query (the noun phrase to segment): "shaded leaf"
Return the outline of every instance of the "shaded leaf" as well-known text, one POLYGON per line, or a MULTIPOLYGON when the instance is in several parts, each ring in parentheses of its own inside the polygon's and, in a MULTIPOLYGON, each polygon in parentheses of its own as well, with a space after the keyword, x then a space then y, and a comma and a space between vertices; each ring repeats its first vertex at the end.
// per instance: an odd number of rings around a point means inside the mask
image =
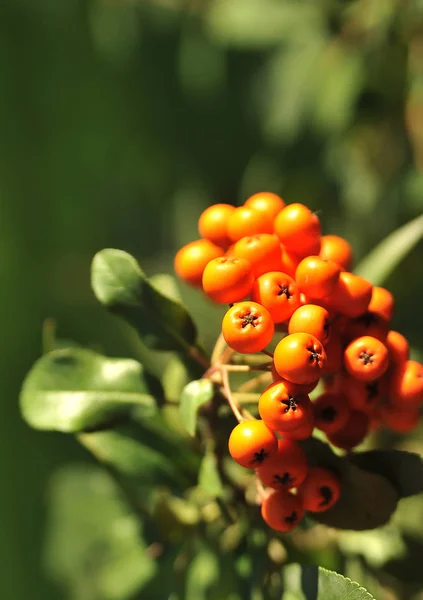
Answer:
POLYGON ((110 311, 123 317, 136 329, 145 345, 151 349, 158 350, 188 350, 195 343, 197 335, 193 320, 184 306, 158 290, 157 285, 152 285, 133 256, 121 250, 113 249, 104 249, 96 254, 92 263, 91 281, 94 292, 98 300, 107 307, 110 311))
POLYGON ((281 600, 348 600, 375 600, 373 596, 357 583, 335 572, 316 566, 294 564, 283 568, 284 592, 281 600))
POLYGON ((219 561, 217 555, 206 547, 195 554, 187 569, 186 578, 186 583, 185 600, 207 600, 209 591, 213 586, 218 585, 219 579, 219 561))
POLYGON ((208 495, 215 498, 223 496, 223 485, 219 474, 216 457, 214 453, 210 451, 207 451, 202 460, 200 467, 198 479, 198 484, 203 491, 208 495))
POLYGON ((182 300, 181 294, 175 277, 165 273, 158 273, 152 275, 149 279, 151 285, 168 298, 177 302, 181 302, 182 300))
POLYGON ((418 454, 394 449, 395 450, 374 450, 351 455, 351 461, 360 468, 370 472, 382 475, 389 480, 396 490, 400 498, 411 496, 423 492, 423 460, 418 454))
POLYGON ((133 597, 156 573, 157 567, 147 553, 140 526, 135 516, 130 513, 112 479, 101 468, 83 466, 67 467, 56 473, 52 481, 49 492, 49 517, 47 529, 45 561, 50 575, 67 590, 66 596, 76 600, 96 600, 100 598, 107 600, 122 600, 133 597))
POLYGON ((311 439, 301 443, 307 454, 310 465, 326 467, 334 471, 341 481, 341 496, 338 502, 330 509, 323 513, 313 513, 313 519, 327 525, 341 529, 362 530, 374 529, 388 522, 397 507, 398 495, 394 487, 386 477, 361 469, 345 457, 336 456, 327 444, 315 439, 311 439))
POLYGON ((360 555, 364 557, 365 561, 374 568, 381 568, 388 561, 392 559, 401 557, 406 555, 407 549, 398 526, 391 523, 383 527, 370 531, 346 531, 338 532, 337 539, 337 544, 344 554, 354 556, 360 555))
POLYGON ((403 259, 423 237, 423 215, 420 216, 409 222, 392 233, 388 236, 360 262, 354 271, 357 274, 369 280, 375 285, 381 285, 395 269, 403 259))
POLYGON ((194 436, 196 431, 197 417, 199 408, 210 401, 213 397, 214 393, 214 388, 211 380, 206 378, 190 382, 183 390, 180 399, 180 413, 182 421, 186 429, 191 436, 194 436))
POLYGON ((162 382, 166 399, 170 402, 179 403, 181 400, 181 394, 186 385, 190 382, 191 378, 188 365, 186 363, 183 359, 184 357, 178 354, 174 354, 169 361, 163 373, 162 382))
POLYGON ((142 365, 135 360, 107 358, 90 350, 75 348, 67 348, 53 351, 45 355, 36 362, 24 381, 20 396, 20 406, 24 418, 33 428, 66 432, 75 432, 106 427, 115 420, 130 414, 135 407, 146 417, 155 413, 156 405, 152 392, 157 392, 160 388, 159 383, 145 372, 142 365))

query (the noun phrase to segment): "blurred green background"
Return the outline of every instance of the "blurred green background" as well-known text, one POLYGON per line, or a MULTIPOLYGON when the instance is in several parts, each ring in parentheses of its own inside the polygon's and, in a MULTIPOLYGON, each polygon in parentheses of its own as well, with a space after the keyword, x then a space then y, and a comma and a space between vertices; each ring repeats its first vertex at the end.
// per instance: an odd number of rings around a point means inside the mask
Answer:
MULTIPOLYGON (((197 237, 196 218, 212 202, 242 203, 254 191, 277 191, 289 202, 303 202, 319 212, 325 232, 339 233, 352 242, 358 259, 395 228, 423 211, 423 3, 418 0, 338 0, 156 0, 1 0, 0 11, 0 262, 2 311, 0 377, 1 384, 0 597, 16 600, 51 600, 63 597, 41 571, 47 488, 53 470, 69 461, 89 459, 71 437, 33 432, 19 419, 18 394, 23 377, 41 351, 41 331, 44 318, 56 318, 59 336, 104 350, 106 354, 136 356, 137 348, 127 329, 107 315, 92 297, 89 280, 90 260, 104 246, 122 248, 136 255, 148 272, 171 272, 174 249, 197 237)), ((406 334, 415 347, 423 350, 422 269, 423 247, 420 243, 386 284, 398 297, 394 326, 406 334)), ((211 309, 185 286, 182 290, 208 342, 219 321, 219 310, 204 324, 211 309)))

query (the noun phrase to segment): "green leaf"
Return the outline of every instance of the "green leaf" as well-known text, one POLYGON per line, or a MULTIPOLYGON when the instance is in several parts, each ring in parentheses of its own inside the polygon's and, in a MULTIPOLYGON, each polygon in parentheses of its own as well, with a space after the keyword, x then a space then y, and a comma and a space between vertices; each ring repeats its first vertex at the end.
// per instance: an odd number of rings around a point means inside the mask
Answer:
POLYGON ((395 450, 375 450, 351 455, 351 461, 360 468, 370 472, 382 475, 389 480, 396 490, 400 498, 411 496, 423 492, 423 461, 422 457, 414 453, 393 449, 395 450))
POLYGON ((284 592, 281 600, 375 600, 373 596, 357 583, 335 572, 316 566, 307 566, 296 564, 287 566, 283 570, 284 592))
POLYGON ((182 392, 180 402, 180 415, 183 423, 186 429, 191 436, 195 436, 197 421, 197 416, 199 408, 210 401, 213 397, 214 393, 214 388, 211 380, 207 378, 193 381, 186 385, 182 392))
POLYGON ((310 465, 326 467, 334 471, 341 481, 341 496, 338 502, 330 509, 323 513, 313 513, 313 519, 329 526, 341 529, 360 530, 374 529, 388 522, 397 508, 398 494, 396 490, 389 480, 382 475, 369 472, 355 465, 352 458, 342 457, 335 455, 327 444, 315 439, 311 439, 301 443, 307 454, 310 465))
POLYGON ((202 460, 198 477, 198 484, 203 491, 208 495, 214 498, 222 497, 224 491, 222 482, 219 474, 216 457, 214 453, 208 450, 202 460))
POLYGON ((135 360, 107 358, 90 350, 74 348, 67 348, 53 351, 45 355, 36 362, 24 381, 20 396, 20 403, 22 414, 27 423, 36 429, 53 430, 64 432, 76 432, 102 428, 127 415, 136 407, 145 417, 155 414, 156 404, 152 393, 160 390, 159 383, 145 372, 142 365, 135 360))
POLYGON ((219 577, 219 561, 217 555, 206 547, 195 554, 187 569, 186 576, 186 585, 185 600, 206 600, 209 596, 208 592, 213 586, 218 585, 219 577))
POLYGON ((162 294, 172 300, 178 302, 182 302, 181 294, 175 277, 165 273, 159 273, 153 275, 149 278, 150 284, 155 288, 162 294))
POLYGON ((361 261, 354 271, 357 274, 369 280, 375 285, 380 285, 384 283, 389 276, 403 259, 423 237, 423 215, 420 216, 409 222, 392 233, 387 237, 361 261))
POLYGON ((190 315, 183 305, 158 290, 157 284, 152 285, 133 256, 121 250, 113 249, 104 249, 96 254, 93 260, 91 277, 92 287, 98 300, 112 312, 123 317, 136 329, 145 345, 152 350, 187 351, 195 344, 197 335, 195 325, 190 315))
POLYGON ((157 572, 157 566, 147 552, 138 520, 129 511, 113 481, 108 474, 98 467, 81 465, 64 468, 55 474, 49 489, 49 505, 45 554, 45 562, 49 573, 66 591, 66 597, 75 600, 125 600, 133 597, 157 572))

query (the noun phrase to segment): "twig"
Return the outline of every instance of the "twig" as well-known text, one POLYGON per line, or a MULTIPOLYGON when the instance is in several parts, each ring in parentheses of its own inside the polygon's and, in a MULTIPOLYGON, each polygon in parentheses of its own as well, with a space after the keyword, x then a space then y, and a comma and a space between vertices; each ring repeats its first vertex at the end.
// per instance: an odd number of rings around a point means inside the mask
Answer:
POLYGON ((223 391, 225 396, 232 411, 239 423, 245 420, 240 411, 238 406, 233 397, 229 381, 229 377, 227 369, 222 369, 222 381, 223 391))
POLYGON ((211 364, 214 365, 218 362, 223 353, 228 347, 222 333, 220 333, 219 337, 218 337, 212 353, 211 360, 211 364))
POLYGON ((254 389, 260 385, 261 383, 265 383, 267 380, 271 381, 272 379, 271 373, 268 371, 261 374, 247 381, 240 385, 236 391, 237 394, 247 392, 254 389))

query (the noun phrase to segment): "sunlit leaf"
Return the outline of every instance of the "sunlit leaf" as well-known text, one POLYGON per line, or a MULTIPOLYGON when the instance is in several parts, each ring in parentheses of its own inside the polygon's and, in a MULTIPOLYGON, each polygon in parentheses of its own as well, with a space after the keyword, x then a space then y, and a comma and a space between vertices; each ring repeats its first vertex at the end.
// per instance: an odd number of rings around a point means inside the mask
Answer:
POLYGON ((217 585, 219 580, 219 561, 217 555, 207 548, 204 548, 195 554, 188 567, 186 574, 186 587, 185 600, 207 600, 210 589, 217 585))
POLYGON ((283 568, 284 593, 281 600, 325 600, 375 600, 371 594, 357 583, 335 572, 316 566, 307 566, 296 564, 283 568))
POLYGON ((136 407, 145 417, 154 414, 157 405, 152 394, 160 390, 159 383, 146 373, 139 362, 129 359, 115 359, 107 358, 90 350, 75 348, 66 348, 49 352, 37 361, 25 379, 20 396, 20 404, 23 417, 33 428, 69 432, 75 432, 106 427, 117 419, 130 415, 131 411, 136 407))
POLYGON ((199 472, 198 483, 201 489, 208 495, 215 498, 223 495, 223 486, 218 469, 216 456, 211 451, 207 451, 201 463, 199 472))
POLYGON ((182 421, 186 429, 191 436, 195 436, 197 421, 197 416, 199 408, 210 401, 213 397, 214 393, 214 389, 212 381, 206 378, 190 382, 183 390, 180 399, 180 413, 182 421))

